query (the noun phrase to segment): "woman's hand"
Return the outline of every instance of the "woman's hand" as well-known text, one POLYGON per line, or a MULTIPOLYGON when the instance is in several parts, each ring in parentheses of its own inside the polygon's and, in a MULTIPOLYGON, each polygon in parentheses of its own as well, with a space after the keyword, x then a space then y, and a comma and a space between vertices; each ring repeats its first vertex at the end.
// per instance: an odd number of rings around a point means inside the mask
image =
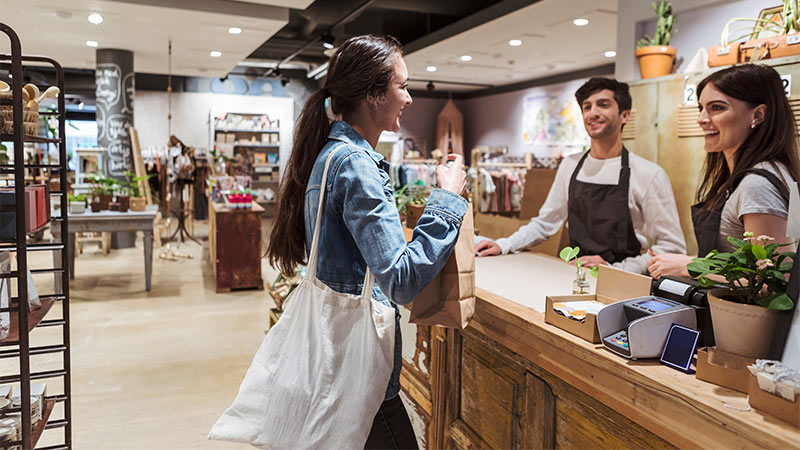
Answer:
POLYGON ((692 261, 693 257, 681 254, 655 254, 650 248, 649 252, 652 257, 648 265, 648 269, 652 278, 659 278, 667 275, 689 277, 687 266, 692 261))
POLYGON ((436 173, 439 186, 443 189, 447 190, 457 195, 461 195, 465 188, 466 184, 466 174, 463 168, 463 157, 455 154, 450 154, 446 156, 449 161, 454 161, 449 166, 445 165, 438 165, 436 169, 436 173))

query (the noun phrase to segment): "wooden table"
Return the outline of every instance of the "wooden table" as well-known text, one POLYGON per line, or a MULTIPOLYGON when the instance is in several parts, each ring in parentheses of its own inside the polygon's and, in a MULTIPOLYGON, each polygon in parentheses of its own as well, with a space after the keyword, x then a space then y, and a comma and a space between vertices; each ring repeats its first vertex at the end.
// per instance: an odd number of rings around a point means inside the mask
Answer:
POLYGON ((232 289, 264 288, 261 270, 261 259, 263 255, 261 233, 261 227, 263 208, 256 203, 252 203, 250 208, 242 209, 231 209, 220 203, 212 202, 209 211, 209 256, 215 278, 217 292, 228 292, 232 289))
MULTIPOLYGON (((75 279, 75 234, 79 232, 105 232, 128 231, 142 231, 144 235, 144 258, 146 291, 150 292, 151 286, 154 220, 159 208, 155 205, 149 205, 145 211, 129 211, 124 213, 113 211, 92 212, 88 210, 81 214, 69 214, 68 219, 68 230, 69 234, 66 246, 70 263, 69 268, 70 279, 75 279)), ((60 227, 54 225, 50 230, 56 239, 60 238, 60 227)), ((54 263, 59 264, 60 260, 60 250, 53 252, 54 263)), ((56 286, 60 286, 58 278, 56 286)), ((60 274, 56 274, 57 278, 60 274)))
POLYGON ((401 386, 412 403, 412 420, 422 425, 426 448, 799 448, 800 430, 758 410, 744 412, 732 408, 746 408, 746 395, 705 382, 652 361, 630 361, 544 322, 544 296, 569 293, 575 269, 552 257, 525 253, 518 255, 479 259, 476 263, 477 299, 475 317, 464 331, 415 326, 416 338, 404 328, 404 356, 401 386))

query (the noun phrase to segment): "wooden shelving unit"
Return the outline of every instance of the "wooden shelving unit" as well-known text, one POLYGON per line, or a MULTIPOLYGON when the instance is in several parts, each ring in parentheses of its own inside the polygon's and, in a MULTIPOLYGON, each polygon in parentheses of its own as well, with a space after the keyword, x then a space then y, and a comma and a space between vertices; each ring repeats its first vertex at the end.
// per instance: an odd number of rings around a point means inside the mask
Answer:
MULTIPOLYGON (((14 81, 23 80, 22 64, 48 65, 54 68, 61 95, 57 98, 58 110, 45 115, 58 118, 57 138, 24 135, 23 131, 21 83, 12 83, 12 99, 3 99, 0 105, 12 105, 14 134, 0 134, 0 142, 13 145, 14 163, 0 166, 0 174, 11 174, 14 188, 14 204, 16 220, 15 240, 0 243, 0 251, 13 253, 16 264, 15 270, 0 274, 0 278, 6 283, 16 282, 16 297, 10 297, 10 306, 0 307, 0 313, 7 313, 10 319, 9 335, 0 340, 0 358, 3 362, 0 374, 0 384, 18 383, 17 391, 21 405, 8 411, 21 414, 22 440, 3 444, 5 448, 35 449, 45 430, 63 429, 63 443, 48 446, 40 450, 71 449, 71 404, 69 306, 69 278, 66 274, 68 266, 65 242, 27 243, 26 216, 25 184, 33 171, 46 171, 59 176, 61 190, 50 192, 50 199, 58 198, 62 216, 53 218, 48 222, 51 227, 59 226, 63 237, 68 236, 68 202, 66 192, 63 187, 67 186, 67 159, 65 137, 65 105, 64 72, 59 63, 48 57, 22 55, 20 42, 16 33, 4 23, 0 23, 0 33, 6 35, 10 42, 10 54, 0 54, 0 67, 9 68, 14 81), (45 396, 41 420, 32 427, 31 406, 31 381, 59 380, 63 381, 63 392, 45 396), (28 270, 34 275, 53 274, 53 293, 40 294, 41 308, 29 311, 28 270), (24 146, 28 144, 48 146, 55 145, 58 150, 58 164, 51 164, 49 153, 44 164, 26 164, 24 146), (62 331, 57 341, 31 347, 29 335, 41 327, 60 327, 62 331), (30 268, 27 253, 35 251, 53 251, 54 268, 30 268), (52 369, 52 360, 48 362, 48 371, 37 367, 39 360, 33 360, 32 355, 62 355, 60 368, 52 369), (50 418, 57 403, 63 403, 63 417, 50 418), (18 369, 9 373, 16 363, 18 369)), ((9 296, 14 290, 8 289, 9 296)))

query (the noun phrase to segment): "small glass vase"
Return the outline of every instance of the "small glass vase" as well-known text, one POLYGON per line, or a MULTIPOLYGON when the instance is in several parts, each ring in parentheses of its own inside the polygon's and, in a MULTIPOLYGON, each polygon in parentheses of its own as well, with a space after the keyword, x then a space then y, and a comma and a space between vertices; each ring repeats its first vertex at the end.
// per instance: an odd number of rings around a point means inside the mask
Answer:
POLYGON ((588 294, 590 293, 590 283, 586 279, 586 272, 583 268, 577 269, 577 276, 573 283, 572 291, 573 295, 588 294))

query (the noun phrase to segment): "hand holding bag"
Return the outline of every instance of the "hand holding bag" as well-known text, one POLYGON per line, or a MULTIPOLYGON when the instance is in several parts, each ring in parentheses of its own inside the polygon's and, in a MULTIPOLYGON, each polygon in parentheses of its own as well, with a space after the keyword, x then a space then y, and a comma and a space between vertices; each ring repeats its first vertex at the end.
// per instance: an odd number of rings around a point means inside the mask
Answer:
POLYGON ((233 403, 218 420, 209 434, 209 439, 235 441, 266 449, 290 448, 347 449, 363 449, 375 416, 383 400, 392 370, 395 329, 394 309, 371 299, 374 279, 368 267, 361 295, 337 293, 316 278, 319 237, 325 198, 327 174, 331 159, 340 146, 327 159, 322 179, 319 204, 306 277, 284 302, 285 310, 280 320, 270 329, 257 353, 233 403))
POLYGON ((462 221, 455 247, 446 264, 440 273, 414 300, 411 307, 410 323, 424 325, 436 325, 448 328, 465 329, 474 314, 475 306, 475 280, 474 276, 475 266, 474 231, 472 204, 470 204, 462 221))

